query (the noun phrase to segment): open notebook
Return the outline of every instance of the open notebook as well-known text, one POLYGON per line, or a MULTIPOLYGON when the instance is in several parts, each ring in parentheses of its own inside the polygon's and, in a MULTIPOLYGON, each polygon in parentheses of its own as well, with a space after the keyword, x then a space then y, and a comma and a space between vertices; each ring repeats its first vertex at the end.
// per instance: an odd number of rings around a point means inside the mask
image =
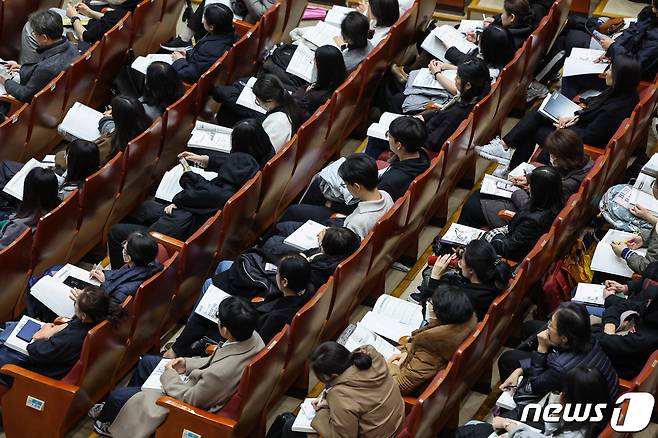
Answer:
MULTIPOLYGON (((172 202, 174 197, 183 190, 179 182, 184 170, 181 164, 179 164, 165 173, 156 191, 155 198, 168 202, 172 202)), ((198 174, 210 181, 219 175, 215 172, 207 171, 197 167, 190 167, 190 171, 198 174)))
POLYGON ((303 38, 308 42, 312 44, 316 47, 320 47, 326 45, 331 45, 338 47, 334 39, 335 38, 341 35, 341 31, 340 26, 336 26, 322 21, 315 24, 316 25, 305 32, 303 38))
POLYGON ((604 305, 604 297, 603 295, 605 287, 604 285, 600 284, 578 283, 575 294, 572 299, 572 301, 580 302, 585 304, 594 306, 603 307, 604 305))
MULTIPOLYGON (((158 364, 141 387, 142 390, 150 390, 155 391, 164 392, 162 384, 160 378, 165 371, 165 367, 172 359, 166 359, 162 358, 158 364)), ((182 382, 186 382, 190 379, 188 376, 180 374, 179 376, 182 382)))
POLYGON ((286 69, 287 72, 300 78, 309 83, 315 82, 317 77, 317 70, 315 67, 315 52, 310 48, 304 44, 297 45, 297 47, 286 69))
POLYGON ((423 321, 422 309, 421 306, 389 295, 382 295, 377 300, 372 310, 366 313, 360 323, 369 330, 395 342, 404 336, 410 336, 412 332, 420 327, 423 321))
POLYGON ((284 243, 300 251, 306 251, 310 249, 319 247, 319 241, 318 237, 319 233, 328 227, 311 220, 308 220, 284 240, 284 243))
POLYGON ((83 289, 88 286, 98 286, 101 284, 96 280, 90 278, 90 272, 71 264, 67 264, 51 277, 47 275, 40 278, 37 282, 30 290, 30 294, 59 316, 72 318, 75 314, 74 303, 70 297, 72 288, 83 289))
POLYGON ((237 104, 263 114, 267 112, 264 108, 256 104, 256 97, 254 94, 252 89, 257 79, 255 77, 251 77, 246 83, 237 100, 236 103, 237 104))
POLYGON ((338 343, 345 346, 350 352, 362 346, 371 345, 387 360, 394 355, 399 354, 401 350, 399 350, 389 342, 369 329, 359 322, 360 323, 349 325, 342 333, 337 340, 338 343))
POLYGON ((380 117, 379 121, 371 124, 367 131, 367 136, 377 138, 383 140, 388 140, 386 135, 389 129, 391 122, 396 119, 400 117, 405 117, 401 114, 392 113, 388 112, 384 112, 380 117))
POLYGON ((631 191, 629 198, 629 205, 639 205, 658 215, 658 201, 653 194, 652 185, 654 184, 655 178, 644 173, 640 173, 631 191))
POLYGON ((464 54, 467 54, 478 47, 475 44, 468 41, 463 33, 451 26, 447 25, 443 25, 435 28, 425 39, 420 46, 435 57, 447 63, 445 56, 446 52, 449 48, 454 47, 464 54))
MULTIPOLYGON (((440 82, 436 80, 434 74, 433 76, 428 68, 422 68, 416 76, 412 85, 416 87, 435 89, 446 89, 440 82)), ((445 70, 440 72, 454 83, 455 79, 457 75, 457 70, 445 70)))
POLYGON ((212 284, 209 287, 194 310, 195 313, 213 322, 218 323, 218 319, 217 314, 220 303, 225 299, 232 296, 212 284))
POLYGON ((453 223, 441 238, 441 241, 446 243, 460 245, 466 245, 473 240, 479 239, 485 232, 483 230, 456 223, 453 223))
POLYGON ((573 48, 569 57, 565 59, 562 76, 564 77, 591 74, 599 74, 604 72, 610 64, 601 62, 596 62, 601 56, 605 54, 605 51, 585 48, 573 48))
MULTIPOLYGON (((590 266, 592 270, 630 278, 634 272, 628 266, 625 260, 615 255, 611 247, 611 242, 619 241, 624 242, 634 236, 634 234, 618 230, 610 229, 598 244, 594 253, 590 266)), ((646 255, 646 248, 635 250, 636 254, 646 255)))
POLYGON ((171 54, 149 54, 145 56, 139 56, 135 59, 131 65, 133 69, 145 75, 150 64, 157 61, 160 62, 164 62, 168 64, 173 64, 173 60, 171 54))
POLYGON ((32 158, 9 180, 3 189, 4 192, 19 200, 23 200, 23 192, 25 179, 31 170, 38 167, 45 168, 54 167, 54 163, 44 163, 32 158))
POLYGON ((69 110, 65 116, 59 127, 60 130, 76 138, 93 142, 101 136, 99 129, 99 122, 104 116, 104 114, 77 101, 69 110))
POLYGON ((485 174, 480 191, 480 193, 510 199, 515 191, 519 190, 520 188, 516 186, 511 182, 507 180, 499 178, 489 174, 485 174))
POLYGON ((212 150, 220 152, 228 153, 231 151, 232 145, 231 141, 232 129, 227 127, 222 126, 197 120, 190 139, 188 142, 188 147, 212 150))
POLYGON ((316 398, 306 398, 300 407, 299 413, 297 415, 291 429, 292 431, 297 432, 313 434, 318 433, 311 427, 311 423, 315 416, 316 412, 311 403, 316 398))

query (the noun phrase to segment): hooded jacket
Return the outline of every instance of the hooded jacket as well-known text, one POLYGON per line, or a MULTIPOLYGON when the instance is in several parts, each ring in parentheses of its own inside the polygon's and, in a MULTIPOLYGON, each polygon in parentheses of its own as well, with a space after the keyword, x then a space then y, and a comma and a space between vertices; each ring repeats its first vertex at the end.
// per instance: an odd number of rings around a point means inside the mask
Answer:
POLYGON ((225 203, 251 178, 260 170, 259 164, 251 155, 240 152, 232 152, 220 165, 218 160, 211 158, 206 169, 218 173, 217 177, 210 181, 193 172, 184 172, 180 179, 180 184, 183 190, 174 197, 172 202, 178 207, 196 215, 209 216, 223 208, 225 203))
POLYGON ((326 438, 390 438, 395 437, 401 432, 405 416, 404 403, 397 384, 389 373, 386 362, 381 354, 376 351, 373 346, 367 345, 355 350, 369 355, 372 359, 372 364, 369 369, 361 370, 352 365, 340 375, 333 379, 326 394, 327 407, 317 411, 311 425, 320 435, 326 438))
POLYGON ((403 362, 398 365, 388 363, 389 371, 400 387, 400 391, 404 395, 412 394, 436 375, 436 373, 445 367, 458 347, 471 332, 477 324, 477 317, 473 314, 469 320, 460 324, 442 324, 434 323, 413 332, 411 338, 404 337, 400 339, 401 351, 408 353, 403 362))
POLYGON ((306 303, 314 293, 311 291, 307 291, 301 295, 289 296, 283 296, 280 291, 278 297, 255 304, 255 308, 259 316, 257 321, 256 330, 262 338, 264 343, 268 343, 286 324, 290 324, 295 315, 306 303))
POLYGON ((455 100, 450 102, 442 109, 425 116, 425 123, 428 134, 425 144, 426 148, 435 152, 439 152, 444 143, 467 117, 477 102, 466 102, 459 100, 455 100))
POLYGON ((631 23, 607 50, 606 55, 614 61, 614 58, 619 55, 625 55, 637 58, 641 65, 642 71, 642 79, 646 81, 653 81, 655 76, 658 71, 658 19, 653 12, 651 6, 646 6, 638 15, 637 22, 631 23))
POLYGON ((418 158, 411 159, 400 161, 397 157, 392 161, 387 169, 381 177, 378 185, 378 189, 388 192, 394 201, 402 197, 411 183, 417 176, 426 171, 429 167, 429 159, 425 151, 421 150, 418 158))
POLYGON ((118 269, 104 270, 105 280, 102 285, 103 289, 107 292, 112 302, 119 305, 129 296, 133 296, 141 284, 155 274, 164 268, 159 262, 155 261, 146 266, 138 266, 130 267, 127 263, 118 269))

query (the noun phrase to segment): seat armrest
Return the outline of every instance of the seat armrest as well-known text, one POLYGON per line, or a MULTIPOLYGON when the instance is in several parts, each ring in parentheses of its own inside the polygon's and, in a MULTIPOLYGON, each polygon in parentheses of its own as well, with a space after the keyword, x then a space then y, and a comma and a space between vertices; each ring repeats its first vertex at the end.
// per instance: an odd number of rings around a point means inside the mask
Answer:
POLYGON ((163 396, 158 399, 156 403, 170 411, 164 423, 162 423, 156 432, 156 438, 161 437, 182 436, 184 430, 190 431, 203 437, 210 436, 217 438, 226 438, 230 437, 237 422, 233 420, 213 414, 207 411, 200 409, 168 396, 163 396))
POLYGON ((498 211, 497 216, 502 219, 505 220, 509 221, 514 217, 516 213, 514 211, 508 210, 503 209, 503 210, 498 211))
POLYGON ((590 156, 592 160, 596 160, 599 156, 601 156, 605 153, 605 149, 588 145, 584 145, 584 150, 586 154, 590 156))
POLYGON ((10 110, 7 115, 8 118, 24 105, 25 103, 18 100, 11 96, 11 95, 6 94, 4 95, 0 95, 0 101, 10 104, 10 110))
POLYGON ((177 251, 181 251, 184 245, 184 242, 158 232, 149 232, 154 237, 157 242, 162 245, 166 248, 168 252, 173 253, 177 251))
POLYGON ((631 390, 633 385, 633 382, 628 380, 622 379, 620 378, 618 381, 618 387, 621 393, 622 392, 627 392, 631 390))
POLYGON ((241 37, 248 33, 254 25, 254 24, 246 22, 247 21, 235 19, 233 22, 236 31, 241 37))

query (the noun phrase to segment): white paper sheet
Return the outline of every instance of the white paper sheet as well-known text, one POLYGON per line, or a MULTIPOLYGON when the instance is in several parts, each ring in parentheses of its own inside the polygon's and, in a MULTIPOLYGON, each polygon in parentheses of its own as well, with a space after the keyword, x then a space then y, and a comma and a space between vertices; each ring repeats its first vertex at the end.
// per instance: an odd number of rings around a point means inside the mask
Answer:
MULTIPOLYGON (((180 185, 179 181, 184 172, 182 165, 179 164, 164 174, 155 194, 155 198, 168 202, 172 202, 175 195, 182 191, 183 189, 180 185)), ((197 167, 190 167, 190 171, 198 174, 208 180, 212 180, 219 175, 215 172, 211 172, 197 167)))
MULTIPOLYGON (((160 378, 165 370, 165 366, 172 360, 163 358, 158 364, 141 387, 142 390, 151 390, 155 391, 164 392, 162 384, 160 378)), ((182 382, 186 382, 190 379, 187 375, 180 374, 179 376, 182 382)))
POLYGON ((446 62, 445 55, 446 51, 451 47, 454 47, 466 55, 478 46, 466 40, 465 35, 453 27, 448 25, 443 25, 435 28, 425 39, 421 45, 422 48, 426 50, 435 57, 445 62, 446 62))
POLYGON ((629 202, 630 205, 639 205, 649 210, 654 214, 658 214, 658 200, 651 194, 647 194, 644 190, 640 190, 633 188, 630 195, 629 202))
POLYGON ((368 136, 384 140, 387 140, 386 134, 389 129, 391 122, 396 119, 405 115, 385 112, 380 116, 379 122, 371 124, 367 132, 368 136))
POLYGON ((652 155, 647 163, 642 167, 641 171, 642 173, 650 176, 655 178, 658 174, 658 153, 652 155))
POLYGON ((149 54, 145 56, 140 56, 135 59, 131 65, 133 69, 145 75, 150 64, 157 61, 160 62, 164 62, 168 64, 173 64, 173 60, 170 54, 149 54))
MULTIPOLYGON (((626 261, 621 258, 616 256, 612 250, 610 243, 618 241, 622 242, 626 241, 635 236, 635 234, 613 229, 608 231, 602 240, 598 243, 591 262, 590 266, 593 271, 606 272, 612 274, 630 278, 634 272, 627 266, 626 261)), ((634 251, 639 255, 646 256, 646 248, 642 248, 634 251)))
POLYGON ((27 347, 32 341, 28 342, 18 338, 17 335, 23 327, 29 321, 33 321, 43 327, 44 323, 30 317, 23 315, 13 330, 5 343, 5 346, 28 356, 27 347))
POLYGON ((196 307, 194 311, 198 315, 202 316, 211 321, 218 323, 217 313, 220 303, 225 299, 232 296, 215 286, 211 285, 203 296, 199 303, 196 307))
POLYGON ((232 132, 231 128, 200 121, 196 121, 195 126, 190 139, 188 142, 188 147, 193 148, 198 148, 218 151, 220 152, 229 153, 232 148, 231 138, 232 132))
POLYGON ((589 304, 603 306, 605 301, 603 295, 604 290, 605 286, 600 284, 578 283, 576 291, 574 296, 571 300, 589 304))
POLYGON ((510 390, 504 390, 496 401, 496 406, 504 409, 511 410, 517 406, 513 398, 513 392, 510 390))
POLYGON ((450 243, 461 245, 466 245, 471 241, 480 238, 484 233, 484 231, 476 228, 470 227, 456 223, 453 223, 442 237, 441 240, 450 243))
POLYGON ((334 39, 336 37, 341 35, 340 27, 324 22, 318 22, 316 25, 304 33, 304 39, 315 46, 320 47, 326 45, 331 45, 338 47, 334 39))
POLYGON ((521 188, 513 185, 510 181, 499 178, 489 174, 485 174, 483 179, 481 188, 479 193, 510 199, 513 193, 521 188))
POLYGON ((325 23, 340 27, 341 24, 346 15, 356 10, 345 6, 333 5, 332 9, 330 9, 325 17, 324 21, 325 23))
POLYGON ((305 44, 299 44, 297 47, 287 67, 286 72, 290 73, 304 80, 309 83, 315 82, 317 77, 317 72, 315 68, 315 52, 305 44))
POLYGON ((300 410, 292 426, 291 430, 295 432, 308 433, 314 434, 317 433, 311 426, 311 423, 315 416, 316 412, 311 403, 316 398, 306 398, 300 407, 300 410))
POLYGON ((386 316, 397 321, 411 326, 415 329, 419 328, 423 321, 422 307, 420 305, 385 294, 378 298, 373 308, 373 311, 380 315, 386 316))
POLYGON ((256 97, 253 92, 252 88, 255 83, 257 79, 255 77, 251 77, 247 82, 245 86, 241 92, 236 102, 239 105, 249 108, 262 114, 265 114, 267 111, 261 106, 257 105, 255 101, 256 97))
POLYGON ((319 247, 318 235, 321 231, 326 229, 327 227, 312 220, 308 220, 284 240, 284 243, 300 251, 305 251, 310 249, 319 247))
POLYGON ((520 177, 525 176, 530 173, 536 168, 534 165, 524 162, 523 162, 509 172, 508 176, 511 177, 520 177))
POLYGON ((595 61, 605 54, 605 51, 592 49, 580 48, 574 48, 568 58, 566 58, 563 70, 563 77, 590 74, 598 74, 604 72, 608 65, 608 63, 596 63, 595 61))
MULTIPOLYGON (((429 68, 422 68, 416 76, 412 85, 416 87, 435 89, 446 89, 439 81, 435 79, 435 76, 431 74, 429 68)), ((445 70, 441 73, 454 83, 457 74, 457 70, 445 70)))
POLYGON ((77 101, 67 113, 60 125, 59 129, 77 138, 93 142, 99 138, 101 134, 98 128, 98 123, 105 116, 100 112, 95 110, 77 101))
POLYGON ((360 323, 357 324, 352 333, 348 338, 344 345, 350 352, 364 345, 372 345, 387 360, 394 355, 398 354, 401 352, 390 343, 360 323))
POLYGON ((51 276, 45 275, 30 289, 30 294, 36 298, 53 312, 59 316, 71 318, 75 315, 75 310, 74 301, 70 298, 71 288, 67 286, 51 276))
POLYGON ((23 197, 24 182, 27 175, 31 170, 37 167, 46 168, 53 167, 53 163, 43 163, 33 158, 32 158, 22 167, 20 171, 15 174, 4 187, 3 191, 17 199, 22 201, 23 197))

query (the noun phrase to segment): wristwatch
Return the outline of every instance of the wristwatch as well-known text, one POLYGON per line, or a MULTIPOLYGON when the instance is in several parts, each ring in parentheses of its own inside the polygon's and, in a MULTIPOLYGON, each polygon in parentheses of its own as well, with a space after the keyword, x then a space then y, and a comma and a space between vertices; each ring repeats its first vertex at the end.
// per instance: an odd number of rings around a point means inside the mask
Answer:
POLYGON ((71 25, 73 25, 75 22, 80 20, 80 17, 78 16, 74 16, 70 18, 71 25))

